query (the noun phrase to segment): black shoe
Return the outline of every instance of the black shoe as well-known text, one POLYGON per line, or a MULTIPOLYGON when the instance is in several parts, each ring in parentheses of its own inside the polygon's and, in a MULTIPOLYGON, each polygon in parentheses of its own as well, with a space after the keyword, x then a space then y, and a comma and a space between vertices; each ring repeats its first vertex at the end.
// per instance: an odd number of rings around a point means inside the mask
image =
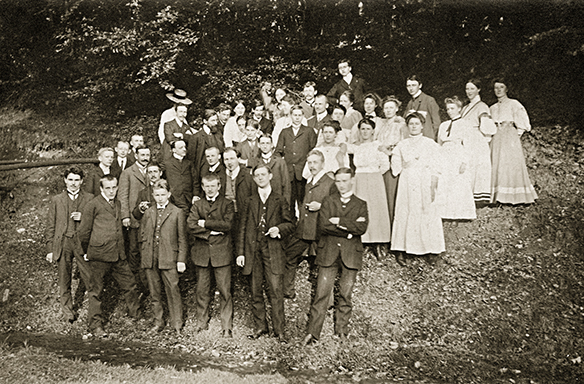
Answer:
POLYGON ((222 338, 233 338, 232 330, 228 329, 222 331, 222 338))
POLYGON ((268 331, 266 330, 258 330, 259 331, 255 331, 253 334, 246 336, 250 339, 254 339, 254 340, 259 338, 263 336, 264 335, 268 334, 268 331))
POLYGON ((317 340, 312 334, 308 334, 303 340, 302 342, 302 346, 308 346, 316 343, 317 341, 317 340))
POLYGON ((405 258, 403 252, 397 252, 395 256, 396 260, 396 261, 399 265, 403 267, 407 266, 405 258))

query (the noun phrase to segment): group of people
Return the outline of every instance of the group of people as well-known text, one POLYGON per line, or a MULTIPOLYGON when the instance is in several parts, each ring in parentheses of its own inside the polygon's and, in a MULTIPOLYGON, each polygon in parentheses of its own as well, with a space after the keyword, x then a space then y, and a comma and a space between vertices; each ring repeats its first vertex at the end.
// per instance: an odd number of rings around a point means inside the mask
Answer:
POLYGON ((263 293, 264 282, 271 302, 273 334, 285 343, 284 298, 295 298, 295 273, 301 261, 307 259, 316 278, 305 345, 318 340, 332 298, 335 279, 340 272, 334 331, 341 338, 346 338, 352 309, 351 296, 357 273, 362 264, 364 243, 380 258, 389 243, 398 263, 405 265, 405 254, 426 255, 432 265, 445 249, 442 219, 465 220, 476 219, 476 208, 494 202, 515 204, 532 203, 537 196, 528 176, 519 136, 530 129, 528 114, 519 102, 508 98, 504 80, 493 83, 498 102, 489 108, 480 98, 481 82, 473 78, 466 83, 467 105, 455 96, 444 100, 450 120, 441 123, 437 102, 423 91, 419 76, 408 77, 406 85, 411 99, 400 117, 401 102, 392 95, 381 100, 375 93, 367 93, 365 81, 353 76, 349 60, 342 60, 337 67, 342 78, 327 94, 317 94, 315 82, 305 83, 302 98, 286 89, 264 84, 249 110, 244 100, 237 100, 233 109, 226 103, 204 111, 199 128, 187 122, 188 106, 193 103, 181 89, 166 95, 175 105, 162 114, 158 135, 161 145, 156 162, 140 134, 98 152, 99 166, 87 177, 75 166, 64 172, 66 191, 54 197, 49 215, 47 260, 58 262, 61 304, 67 321, 77 320, 71 297, 71 263, 74 258, 89 293, 89 328, 95 336, 104 336, 101 306, 105 273, 111 272, 124 293, 130 316, 139 316, 139 294, 150 296, 154 318, 153 332, 163 330, 162 285, 168 298, 169 323, 179 335, 183 326, 182 298, 178 288, 179 274, 186 270, 188 256, 196 270, 196 330, 208 329, 212 275, 220 295, 220 317, 223 337, 232 337, 233 307, 231 289, 232 264, 241 267, 244 275, 250 275, 251 305, 255 328, 252 339, 269 333, 263 293))

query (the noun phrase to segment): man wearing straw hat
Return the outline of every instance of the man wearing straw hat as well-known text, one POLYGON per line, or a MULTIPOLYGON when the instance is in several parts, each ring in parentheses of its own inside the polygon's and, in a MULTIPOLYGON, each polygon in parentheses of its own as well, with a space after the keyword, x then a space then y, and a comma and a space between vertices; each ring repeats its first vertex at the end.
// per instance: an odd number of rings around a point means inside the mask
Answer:
POLYGON ((163 143, 165 138, 164 131, 164 123, 174 120, 177 116, 176 111, 177 106, 182 105, 188 106, 193 102, 185 96, 188 94, 183 90, 179 89, 175 89, 174 92, 166 94, 166 97, 171 100, 174 104, 172 108, 166 110, 162 113, 159 128, 158 135, 161 143, 163 143))

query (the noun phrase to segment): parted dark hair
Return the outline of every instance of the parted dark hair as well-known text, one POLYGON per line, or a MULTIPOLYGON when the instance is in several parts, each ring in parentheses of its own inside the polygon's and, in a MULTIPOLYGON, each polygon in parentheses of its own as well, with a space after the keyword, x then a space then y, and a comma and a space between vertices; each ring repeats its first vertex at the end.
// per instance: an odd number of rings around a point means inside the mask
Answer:
POLYGON ((458 106, 460 108, 462 108, 463 103, 462 102, 458 97, 458 96, 455 95, 455 96, 445 98, 444 102, 446 106, 447 105, 450 104, 454 104, 458 106))
POLYGON ((342 97, 343 95, 347 97, 351 103, 354 103, 355 101, 355 96, 353 92, 349 90, 345 90, 341 95, 342 97))
POLYGON ((407 77, 406 81, 415 81, 422 85, 423 83, 420 76, 416 74, 411 74, 411 75, 407 77))
POLYGON ((337 105, 334 105, 333 110, 335 109, 339 109, 342 110, 345 115, 346 115, 346 109, 343 105, 339 104, 335 104, 337 105))
POLYGON ((248 119, 246 122, 246 127, 248 127, 250 126, 257 130, 258 128, 259 130, 259 124, 257 120, 253 119, 248 119))
POLYGON ((366 117, 359 121, 358 126, 359 130, 364 124, 370 125, 374 130, 376 126, 376 125, 374 121, 371 119, 366 117))
POLYGON ((216 108, 218 112, 222 112, 226 110, 230 110, 232 109, 231 106, 225 103, 220 103, 217 108, 216 108))
POLYGON ((170 143, 171 150, 172 149, 174 149, 176 145, 176 143, 180 142, 184 142, 186 147, 186 145, 187 145, 185 140, 175 140, 170 143))
POLYGON ((139 145, 135 148, 135 152, 138 153, 139 150, 147 149, 149 150, 151 149, 144 145, 139 145))
POLYGON ((482 83, 480 79, 476 78, 470 78, 466 83, 466 84, 471 83, 476 86, 480 91, 482 87, 482 83))
POLYGON ((118 181, 116 177, 110 174, 109 174, 100 178, 100 187, 103 187, 103 182, 107 181, 111 181, 115 180, 117 185, 117 181, 118 181))
POLYGON ((237 158, 241 158, 241 153, 237 148, 233 147, 228 147, 224 150, 223 154, 224 154, 228 152, 233 152, 235 153, 237 158))
POLYGON ((353 169, 348 167, 340 167, 334 174, 335 176, 341 174, 350 174, 352 178, 353 177, 355 176, 355 173, 353 169))
POLYGON ((339 122, 332 120, 331 120, 324 123, 322 129, 324 130, 325 127, 330 127, 334 129, 337 134, 341 129, 342 129, 339 122))
POLYGON ((153 184, 152 189, 152 190, 159 189, 165 189, 166 191, 170 191, 170 188, 168 183, 167 180, 161 179, 159 180, 153 184))
POLYGON ((304 84, 303 88, 312 87, 315 89, 316 89, 316 83, 313 81, 308 81, 304 84))
POLYGON ((339 60, 337 63, 337 65, 339 65, 343 63, 347 63, 349 67, 353 67, 352 66, 350 59, 342 58, 344 59, 339 60))
POLYGON ((406 123, 407 125, 411 119, 416 118, 420 120, 422 124, 425 124, 426 119, 425 118, 423 115, 418 112, 413 112, 409 114, 405 117, 406 123))
POLYGON ((373 92, 368 92, 363 98, 363 100, 368 99, 368 98, 374 100, 377 108, 378 107, 379 107, 381 103, 381 99, 379 95, 377 93, 373 92))
POLYGON ((208 175, 203 176, 201 180, 204 181, 210 182, 216 180, 217 180, 220 185, 221 183, 219 176, 219 175, 212 173, 206 174, 208 175))
POLYGON ((271 175, 272 171, 271 168, 266 164, 260 164, 262 163, 255 165, 252 170, 252 175, 255 175, 256 170, 263 168, 267 169, 268 173, 270 173, 271 175))
POLYGON ((71 174, 78 175, 82 180, 84 177, 84 173, 82 169, 76 166, 73 166, 66 169, 63 174, 63 177, 66 179, 70 173, 71 174))
POLYGON ((262 133, 258 139, 258 143, 261 138, 269 138, 271 143, 273 141, 272 139, 272 135, 269 133, 264 133, 266 132, 262 133))
POLYGON ((158 167, 159 170, 162 170, 162 168, 161 164, 155 161, 151 161, 147 164, 146 169, 148 169, 150 167, 158 167))
MULTIPOLYGON (((217 115, 217 112, 213 109, 205 109, 203 113, 203 120, 208 120, 213 116, 217 115)), ((225 110, 231 108, 227 108, 223 110, 225 110)), ((220 111, 222 111, 221 109, 217 109, 220 111)))

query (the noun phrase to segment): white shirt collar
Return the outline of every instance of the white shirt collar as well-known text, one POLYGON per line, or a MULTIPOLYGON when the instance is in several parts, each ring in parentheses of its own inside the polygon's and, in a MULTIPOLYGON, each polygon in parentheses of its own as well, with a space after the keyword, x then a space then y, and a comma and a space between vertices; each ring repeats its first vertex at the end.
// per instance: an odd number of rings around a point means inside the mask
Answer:
POLYGON ((118 155, 117 160, 117 161, 120 166, 127 161, 127 157, 119 157, 118 155))
POLYGON ((327 115, 327 111, 325 109, 325 111, 319 114, 317 114, 317 121, 319 121, 319 122, 323 120, 327 115))
POLYGON ((343 80, 345 80, 347 84, 350 84, 352 80, 353 76, 351 72, 350 71, 348 75, 347 73, 347 75, 343 77, 343 80))
POLYGON ((228 168, 226 171, 228 176, 233 180, 235 180, 237 177, 240 171, 241 166, 238 166, 235 170, 231 171, 228 168))
POLYGON ((313 176, 311 174, 311 176, 307 181, 307 183, 312 183, 313 185, 317 183, 326 173, 324 169, 323 168, 320 172, 313 176))
POLYGON ((263 203, 265 203, 270 195, 272 191, 271 185, 268 185, 268 186, 264 188, 259 188, 258 186, 258 192, 261 199, 263 203))
POLYGON ((272 151, 267 154, 262 153, 261 155, 264 160, 269 161, 271 158, 273 154, 273 151, 272 151))
POLYGON ((165 209, 167 206, 169 202, 168 201, 163 205, 159 205, 158 202, 156 205, 158 210, 159 209, 165 209))
POLYGON ((178 117, 175 117, 175 120, 179 126, 179 127, 183 127, 182 126, 184 123, 184 121, 178 119, 178 117))
POLYGON ((205 124, 204 123, 203 128, 204 132, 208 134, 211 134, 211 129, 205 124))
POLYGON ((413 95, 413 97, 414 99, 420 96, 422 92, 421 88, 420 90, 417 91, 419 92, 415 92, 417 93, 413 95))
POLYGON ((185 156, 180 156, 175 153, 173 153, 173 157, 174 157, 180 161, 182 161, 183 160, 185 156))
POLYGON ((221 162, 217 162, 215 165, 211 166, 209 166, 209 171, 211 172, 215 172, 218 167, 219 167, 220 163, 221 162))
POLYGON ((105 166, 101 163, 99 163, 99 166, 102 170, 104 174, 105 175, 111 174, 110 173, 110 167, 107 167, 105 166))

